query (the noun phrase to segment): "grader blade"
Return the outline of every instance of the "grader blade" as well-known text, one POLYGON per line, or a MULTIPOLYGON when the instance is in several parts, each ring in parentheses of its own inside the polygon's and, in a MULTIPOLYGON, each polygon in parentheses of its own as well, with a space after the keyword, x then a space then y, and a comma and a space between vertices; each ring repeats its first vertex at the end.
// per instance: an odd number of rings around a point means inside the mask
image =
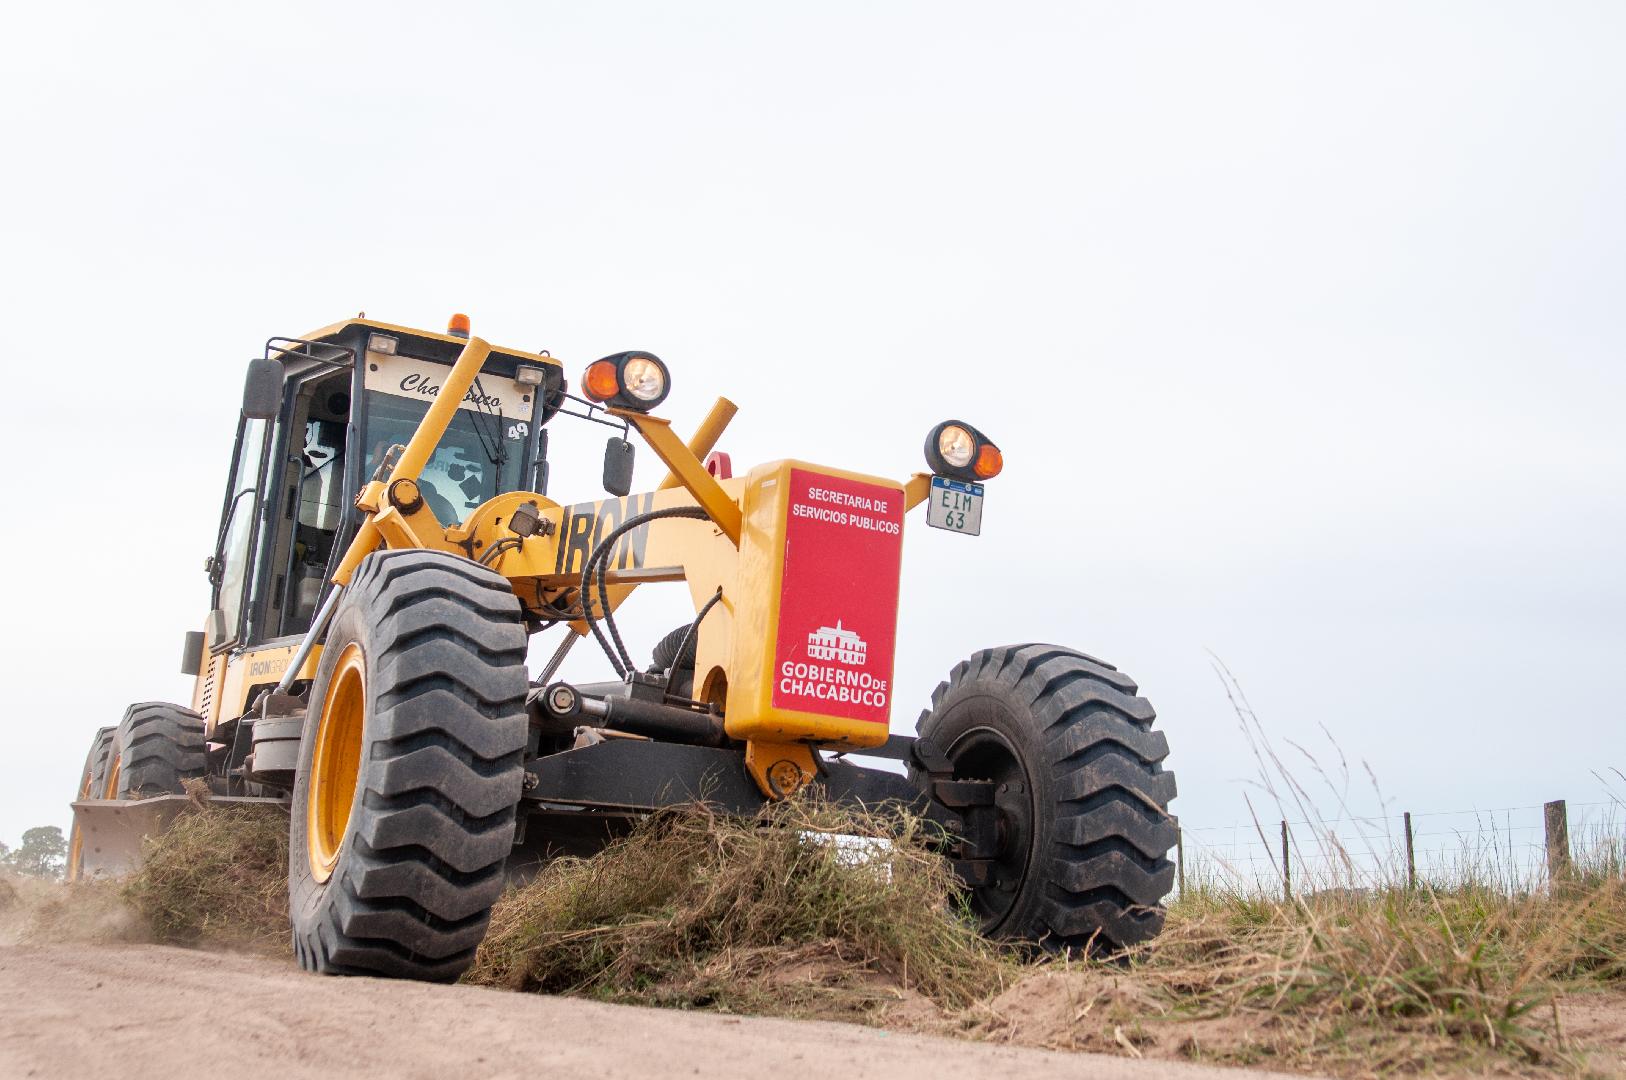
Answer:
MULTIPOLYGON (((82 857, 77 880, 88 880, 98 877, 119 877, 140 866, 143 840, 161 834, 187 807, 198 805, 189 795, 169 795, 137 800, 81 800, 73 803, 74 824, 82 838, 82 857)), ((254 804, 282 806, 285 801, 277 798, 216 796, 209 799, 209 806, 254 804)))

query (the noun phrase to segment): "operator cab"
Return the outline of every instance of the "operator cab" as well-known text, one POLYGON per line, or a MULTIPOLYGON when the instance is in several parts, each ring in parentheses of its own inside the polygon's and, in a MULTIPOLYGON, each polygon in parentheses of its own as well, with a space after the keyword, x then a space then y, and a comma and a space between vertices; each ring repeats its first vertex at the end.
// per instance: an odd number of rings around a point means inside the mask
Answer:
MULTIPOLYGON (((406 444, 438 393, 467 336, 436 334, 357 318, 297 339, 272 338, 265 355, 281 365, 281 396, 273 417, 240 419, 217 549, 207 565, 214 594, 208 643, 211 653, 301 635, 309 628, 338 561, 363 516, 352 502, 395 444, 406 444)), ((423 471, 419 487, 430 509, 445 527, 462 522, 470 512, 501 492, 545 488, 545 423, 557 409, 564 387, 560 365, 547 355, 495 349, 423 471)))

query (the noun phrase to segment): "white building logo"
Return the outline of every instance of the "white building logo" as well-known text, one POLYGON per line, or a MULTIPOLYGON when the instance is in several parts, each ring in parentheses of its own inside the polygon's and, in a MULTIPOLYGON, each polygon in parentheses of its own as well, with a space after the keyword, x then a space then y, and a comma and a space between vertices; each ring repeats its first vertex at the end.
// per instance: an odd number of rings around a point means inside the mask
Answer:
POLYGON ((808 634, 807 652, 810 658, 822 660, 832 660, 851 665, 860 666, 866 663, 867 643, 855 633, 842 627, 839 619, 835 627, 823 626, 808 634))

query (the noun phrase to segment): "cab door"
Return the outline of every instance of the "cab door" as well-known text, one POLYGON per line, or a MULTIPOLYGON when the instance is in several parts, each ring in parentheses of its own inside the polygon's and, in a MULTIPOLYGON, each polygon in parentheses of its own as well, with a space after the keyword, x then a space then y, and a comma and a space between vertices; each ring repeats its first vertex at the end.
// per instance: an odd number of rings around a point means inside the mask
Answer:
POLYGON ((254 569, 254 553, 263 515, 269 447, 280 427, 280 422, 240 417, 215 551, 207 565, 211 587, 211 614, 206 632, 207 648, 215 655, 243 640, 254 569))

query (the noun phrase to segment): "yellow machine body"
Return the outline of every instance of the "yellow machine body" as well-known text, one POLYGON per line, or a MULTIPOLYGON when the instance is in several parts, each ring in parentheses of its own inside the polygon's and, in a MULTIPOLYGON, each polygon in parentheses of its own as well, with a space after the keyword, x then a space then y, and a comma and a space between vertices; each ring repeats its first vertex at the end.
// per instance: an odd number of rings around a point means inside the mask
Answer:
MULTIPOLYGON (((213 652, 206 641, 198 677, 194 685, 190 708, 204 718, 206 732, 211 734, 220 722, 243 715, 254 697, 268 687, 275 686, 285 675, 299 642, 290 640, 258 648, 213 652)), ((307 680, 313 677, 320 654, 319 645, 306 658, 295 678, 307 680)))
MULTIPOLYGON (((636 514, 669 507, 703 507, 708 519, 661 519, 644 524, 621 537, 606 576, 611 611, 641 584, 684 581, 697 610, 722 593, 699 627, 693 697, 722 714, 728 736, 746 743, 746 766, 766 795, 781 797, 814 776, 813 746, 853 750, 881 745, 887 738, 903 512, 925 498, 930 477, 919 473, 906 483, 792 460, 761 465, 745 476, 717 480, 702 464, 736 409, 721 398, 687 445, 659 417, 612 408, 610 414, 634 427, 672 472, 655 491, 564 506, 536 492, 512 491, 490 499, 457 522, 441 522, 416 487, 420 474, 493 349, 477 336, 464 341, 383 324, 368 324, 394 333, 458 341, 463 348, 414 433, 385 474, 367 483, 355 501, 366 516, 332 578, 342 588, 367 553, 383 548, 436 548, 480 560, 507 577, 523 606, 537 619, 555 621, 579 599, 586 557, 609 532, 636 514), (526 537, 508 527, 523 504, 534 506, 544 526, 526 537), (861 635, 842 612, 842 604, 867 607, 861 635)), ((206 645, 193 702, 210 727, 241 714, 256 692, 284 678, 298 643, 280 641, 255 650, 213 651, 206 645)), ((314 648, 304 658, 296 679, 310 679, 319 656, 314 648)), ((551 357, 501 350, 524 359, 557 364, 551 357)), ((572 630, 588 633, 581 619, 572 630)))
POLYGON ((802 792, 866 815, 852 830, 887 836, 893 809, 916 814, 962 889, 956 904, 989 935, 1034 948, 1096 957, 1143 943, 1159 931, 1176 868, 1165 857, 1178 838, 1167 744, 1133 681, 1110 665, 1060 645, 1030 644, 980 650, 953 669, 910 735, 890 735, 906 514, 924 502, 926 526, 978 536, 986 482, 1004 468, 999 446, 964 421, 945 418, 926 433, 923 471, 902 480, 793 459, 740 469, 714 449, 736 409, 720 397, 685 442, 655 411, 666 400, 671 373, 656 355, 629 349, 585 364, 576 396, 552 356, 492 348, 455 314, 445 335, 354 319, 298 339, 274 338, 249 362, 214 552, 205 562, 212 590, 205 632, 188 632, 183 670, 197 677, 191 708, 143 701, 94 736, 74 801, 74 874, 119 873, 138 863, 142 841, 199 800, 287 807, 290 939, 306 970, 450 981, 470 968, 502 890, 562 857, 592 855, 651 815, 688 806, 771 825, 764 808, 802 792), (560 416, 607 429, 603 491, 630 491, 633 432, 668 471, 652 490, 570 503, 549 496, 549 449, 560 416), (641 586, 682 585, 694 615, 634 658, 616 613, 641 586), (560 678, 568 651, 591 636, 616 678, 560 678), (530 636, 548 632, 554 651, 539 671, 529 664, 530 636), (844 758, 848 752, 908 766, 908 773, 844 758))

